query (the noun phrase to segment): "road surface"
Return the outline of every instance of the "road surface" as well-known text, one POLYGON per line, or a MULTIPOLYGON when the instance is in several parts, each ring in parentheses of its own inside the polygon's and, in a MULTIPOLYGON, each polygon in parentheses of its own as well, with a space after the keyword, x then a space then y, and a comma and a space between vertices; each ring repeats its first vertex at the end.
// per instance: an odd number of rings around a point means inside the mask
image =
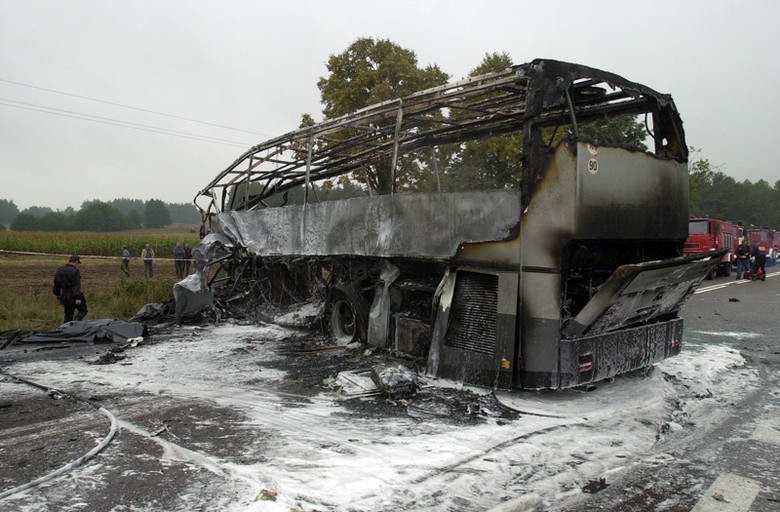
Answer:
POLYGON ((316 511, 583 510, 638 511, 779 510, 778 435, 780 340, 780 275, 773 274, 764 282, 707 281, 686 307, 684 351, 647 374, 635 374, 598 385, 595 390, 521 394, 514 410, 501 405, 502 395, 449 382, 425 381, 416 396, 394 399, 369 394, 358 398, 344 383, 360 378, 358 370, 398 362, 359 347, 328 347, 321 338, 299 329, 272 324, 158 328, 141 344, 119 352, 112 345, 14 346, 0 352, 0 492, 0 509, 12 511, 141 510, 316 511))

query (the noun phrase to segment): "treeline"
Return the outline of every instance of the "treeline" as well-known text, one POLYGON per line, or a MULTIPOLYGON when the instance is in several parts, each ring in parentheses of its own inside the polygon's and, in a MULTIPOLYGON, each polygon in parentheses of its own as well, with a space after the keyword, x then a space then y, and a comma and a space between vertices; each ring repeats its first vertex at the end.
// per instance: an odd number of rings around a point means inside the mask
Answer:
POLYGON ((712 170, 708 160, 693 162, 689 176, 690 186, 690 200, 689 209, 691 215, 703 216, 742 223, 747 226, 767 227, 780 230, 780 180, 776 181, 773 186, 763 179, 752 184, 748 179, 740 182, 722 172, 712 170))
POLYGON ((174 223, 187 224, 198 224, 201 217, 193 204, 166 203, 158 199, 143 200, 122 198, 106 202, 96 200, 84 202, 79 210, 68 208, 63 211, 55 211, 50 208, 34 206, 20 211, 12 200, 0 199, 0 224, 7 225, 14 231, 83 231, 106 232, 145 228, 160 228, 174 223))

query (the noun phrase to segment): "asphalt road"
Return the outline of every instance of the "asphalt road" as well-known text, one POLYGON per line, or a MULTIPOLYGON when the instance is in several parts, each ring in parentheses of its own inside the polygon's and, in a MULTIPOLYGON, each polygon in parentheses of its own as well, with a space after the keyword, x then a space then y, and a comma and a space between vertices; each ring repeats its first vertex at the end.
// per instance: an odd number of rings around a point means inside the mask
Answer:
POLYGON ((683 309, 686 343, 728 345, 739 351, 747 361, 747 367, 756 370, 760 379, 759 384, 741 400, 724 404, 716 422, 702 424, 658 445, 656 457, 638 462, 618 480, 599 493, 588 495, 559 509, 563 511, 596 510, 633 512, 662 511, 729 512, 778 512, 780 505, 780 266, 769 267, 767 281, 739 281, 723 277, 704 282, 683 309))
MULTIPOLYGON (((317 352, 309 334, 284 338, 284 364, 270 357, 266 340, 227 344, 207 353, 209 373, 192 379, 197 356, 189 347, 199 335, 197 330, 159 329, 133 353, 112 352, 112 345, 76 344, 45 349, 17 346, 0 352, 0 365, 11 375, 16 367, 38 372, 31 378, 68 391, 66 396, 0 376, 0 510, 43 511, 229 510, 240 499, 245 509, 260 510, 250 503, 274 500, 274 489, 259 488, 256 496, 246 497, 248 476, 234 468, 260 468, 278 461, 280 444, 291 442, 269 434, 297 415, 305 421, 300 440, 336 454, 355 449, 360 454, 361 439, 329 437, 328 416, 319 415, 317 393, 324 391, 323 380, 341 369, 382 362, 382 356, 353 352, 317 352), (75 461, 100 443, 110 442, 109 447, 63 477, 51 479, 33 491, 4 497, 4 493, 75 461), (285 377, 273 398, 263 394, 262 378, 283 370, 285 377), (173 383, 159 382, 156 388, 145 385, 156 375, 163 375, 173 383), (165 346, 167 360, 154 359, 155 345, 165 346), (175 387, 176 378, 190 390, 188 394, 175 387), (257 413, 262 429, 246 415, 257 413), (111 362, 103 373, 98 363, 111 362), (224 403, 213 399, 217 395, 229 398, 224 403)), ((725 345, 739 351, 759 378, 738 400, 723 404, 702 423, 671 436, 662 437, 651 456, 637 458, 602 490, 556 503, 516 510, 595 510, 639 512, 660 511, 737 511, 766 512, 780 510, 780 457, 777 449, 780 426, 780 275, 771 271, 766 282, 737 282, 724 278, 706 282, 684 308, 687 351, 706 344, 725 345)), ((369 418, 408 418, 407 409, 387 400, 356 402, 338 413, 349 423, 359 424, 369 418)), ((413 428, 451 429, 457 435, 458 403, 439 401, 427 410, 448 407, 447 423, 411 424, 413 428)), ((480 404, 472 400, 462 409, 495 409, 494 404, 480 404)), ((473 413, 460 415, 464 425, 474 420, 473 413)), ((343 510, 324 505, 304 510, 343 510)), ((261 510, 291 510, 295 509, 265 507, 261 510)), ((301 460, 302 469, 315 462, 301 460)), ((459 467, 451 475, 466 474, 459 467)), ((377 448, 389 441, 381 438, 377 448)))

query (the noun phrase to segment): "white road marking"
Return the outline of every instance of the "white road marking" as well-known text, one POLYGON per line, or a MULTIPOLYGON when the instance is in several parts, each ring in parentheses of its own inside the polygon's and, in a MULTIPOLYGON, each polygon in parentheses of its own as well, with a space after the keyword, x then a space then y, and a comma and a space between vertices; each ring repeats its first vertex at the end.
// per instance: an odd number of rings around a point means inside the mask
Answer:
MULTIPOLYGON (((743 279, 737 280, 735 279, 727 282, 710 285, 705 287, 701 287, 693 293, 696 294, 704 293, 728 287, 728 286, 746 284, 744 283, 753 282, 748 279, 743 279)), ((767 272, 766 277, 773 277, 780 276, 780 271, 776 272, 768 273, 767 272)))
POLYGON ((729 473, 724 473, 718 477, 690 512, 747 512, 758 494, 760 487, 760 482, 729 473))
POLYGON ((780 445, 780 414, 776 413, 761 420, 752 434, 750 439, 773 444, 780 445))

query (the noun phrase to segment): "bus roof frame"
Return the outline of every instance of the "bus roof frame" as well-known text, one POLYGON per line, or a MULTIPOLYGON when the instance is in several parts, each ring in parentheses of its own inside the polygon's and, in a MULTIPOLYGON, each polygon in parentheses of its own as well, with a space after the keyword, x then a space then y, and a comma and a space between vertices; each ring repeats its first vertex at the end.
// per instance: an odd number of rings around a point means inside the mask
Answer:
POLYGON ((612 73, 581 65, 547 59, 536 59, 531 62, 417 92, 404 97, 382 102, 342 116, 289 132, 251 147, 196 194, 194 201, 205 221, 210 214, 228 210, 248 210, 265 206, 264 199, 294 187, 305 185, 304 201, 308 201, 308 190, 311 183, 351 173, 382 160, 392 161, 393 189, 395 193, 395 168, 399 154, 408 154, 422 148, 449 143, 458 143, 495 135, 523 133, 521 199, 524 205, 538 182, 549 151, 541 135, 542 128, 563 125, 570 125, 573 137, 578 138, 578 123, 616 115, 652 114, 655 156, 687 162, 688 153, 681 120, 671 97, 612 73), (243 198, 231 198, 232 205, 226 208, 229 191, 235 191, 243 184, 243 198), (197 202, 205 198, 208 204, 204 208, 197 202))

